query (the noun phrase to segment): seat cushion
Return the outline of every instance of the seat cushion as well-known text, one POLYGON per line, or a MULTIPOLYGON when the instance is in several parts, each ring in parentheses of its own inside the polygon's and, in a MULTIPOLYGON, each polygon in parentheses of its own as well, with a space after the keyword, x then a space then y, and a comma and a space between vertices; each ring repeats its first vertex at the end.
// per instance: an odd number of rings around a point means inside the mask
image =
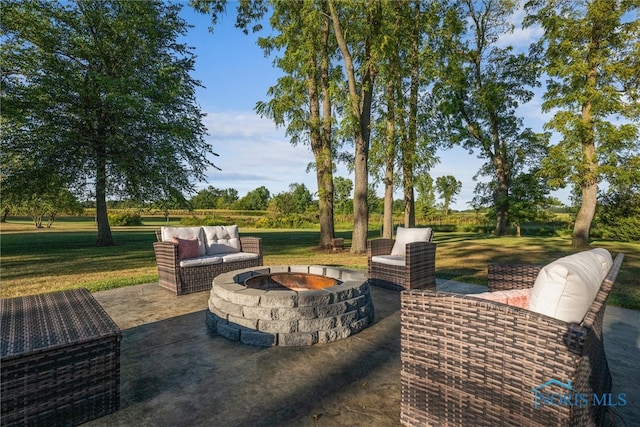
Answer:
POLYGON ((403 267, 406 265, 404 256, 383 255, 371 256, 371 262, 376 263, 403 267))
POLYGON ((202 226, 206 239, 206 251, 207 255, 216 255, 236 252, 240 252, 241 248, 238 227, 237 225, 232 225, 228 226, 202 226))
POLYGON ((601 250, 595 251, 591 250, 578 253, 558 259, 542 268, 537 277, 531 292, 531 296, 529 304, 529 310, 550 316, 566 322, 581 322, 592 303, 606 274, 603 267, 606 263, 606 257, 601 250))
POLYGON ((423 241, 428 242, 432 240, 432 228, 411 228, 397 227, 396 239, 391 252, 391 256, 405 256, 405 248, 406 244, 414 242, 423 241))
POLYGON ((222 258, 219 256, 205 256, 207 255, 201 257, 189 259, 181 260, 180 263, 180 267, 194 267, 215 264, 219 264, 223 262, 222 258))
POLYGON ((176 227, 162 226, 161 229, 161 235, 162 241, 167 241, 172 242, 174 237, 177 238, 187 240, 192 240, 197 239, 199 243, 199 256, 203 256, 206 252, 204 242, 205 241, 204 234, 201 227, 176 227))
POLYGON ((178 244, 178 249, 179 259, 183 259, 196 258, 200 256, 200 252, 199 243, 198 239, 182 239, 177 237, 173 237, 172 241, 178 244))
POLYGON ((242 261, 260 258, 258 254, 245 252, 231 252, 233 253, 221 254, 217 255, 222 258, 223 262, 227 263, 230 262, 242 261))

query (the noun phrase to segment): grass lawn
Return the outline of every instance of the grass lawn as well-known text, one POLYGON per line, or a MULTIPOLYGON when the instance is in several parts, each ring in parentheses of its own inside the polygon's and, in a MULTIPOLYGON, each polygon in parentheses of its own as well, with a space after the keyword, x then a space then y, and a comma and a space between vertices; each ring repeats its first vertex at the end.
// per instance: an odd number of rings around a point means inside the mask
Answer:
MULTIPOLYGON (((165 223, 160 220, 145 220, 142 227, 112 227, 116 245, 109 247, 95 247, 96 227, 91 218, 60 218, 54 223, 53 228, 36 230, 27 219, 0 224, 0 298, 82 287, 95 291, 157 281, 157 273, 152 245, 155 240, 154 230, 165 223)), ((494 262, 534 263, 545 264, 557 258, 574 252, 568 238, 552 237, 497 237, 474 233, 436 233, 437 252, 436 265, 437 277, 486 285, 487 263, 494 262)), ((319 264, 361 269, 366 269, 366 255, 353 255, 347 250, 336 253, 317 250, 318 230, 284 230, 240 229, 241 234, 262 237, 265 265, 290 264, 319 264)), ((625 252, 625 259, 610 299, 610 304, 640 310, 640 244, 603 241, 595 241, 591 246, 607 248, 614 256, 619 252, 625 252)), ((344 237, 346 246, 350 245, 351 231, 338 231, 335 237, 344 237)), ((371 238, 377 237, 378 232, 371 232, 371 238)))

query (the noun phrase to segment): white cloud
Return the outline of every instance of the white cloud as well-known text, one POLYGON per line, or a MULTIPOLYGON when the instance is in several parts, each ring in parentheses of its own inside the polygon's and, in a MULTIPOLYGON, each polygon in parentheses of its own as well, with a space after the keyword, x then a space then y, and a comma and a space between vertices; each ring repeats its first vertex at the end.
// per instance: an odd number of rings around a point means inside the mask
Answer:
POLYGON ((309 148, 303 145, 293 146, 285 135, 284 129, 278 128, 268 119, 262 118, 252 111, 219 112, 208 113, 204 121, 209 133, 207 140, 219 156, 211 159, 222 171, 211 169, 207 174, 207 182, 199 184, 199 189, 210 185, 217 188, 235 188, 241 197, 249 191, 264 185, 273 194, 288 190, 289 185, 293 183, 304 183, 311 192, 317 191, 314 173, 305 173, 308 163, 314 160, 309 148))

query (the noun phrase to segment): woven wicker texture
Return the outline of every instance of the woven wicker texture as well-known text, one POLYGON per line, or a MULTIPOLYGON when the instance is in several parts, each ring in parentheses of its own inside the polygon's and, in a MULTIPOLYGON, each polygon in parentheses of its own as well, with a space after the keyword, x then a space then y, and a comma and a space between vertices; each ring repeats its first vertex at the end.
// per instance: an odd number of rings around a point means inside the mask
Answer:
POLYGON ((178 254, 178 245, 172 242, 161 241, 161 235, 159 230, 155 232, 158 241, 153 243, 159 278, 159 285, 172 291, 179 295, 202 291, 210 291, 212 287, 212 281, 218 275, 225 272, 241 269, 262 266, 263 262, 261 239, 257 237, 240 237, 241 251, 244 252, 258 254, 259 258, 224 263, 185 267, 180 267, 180 262, 178 254))
POLYGON ((120 358, 121 331, 85 288, 66 291, 0 300, 1 328, 1 398, 2 425, 76 425, 115 411, 119 408, 120 358))
POLYGON ((371 257, 379 255, 390 255, 394 244, 394 239, 375 239, 367 241, 368 276, 371 284, 374 285, 397 290, 424 288, 435 288, 436 284, 435 269, 435 263, 436 245, 431 242, 414 242, 406 244, 405 259, 405 266, 396 266, 380 263, 372 262, 371 257))
MULTIPOLYGON (((401 423, 408 426, 590 426, 603 424, 607 408, 601 405, 534 405, 534 389, 553 379, 563 383, 571 382, 571 387, 580 393, 600 395, 611 392, 611 380, 602 338, 602 323, 607 299, 622 263, 623 255, 619 254, 602 284, 594 302, 580 325, 571 324, 526 310, 468 296, 425 290, 404 291, 401 296, 401 423)), ((534 270, 515 265, 514 287, 522 285, 522 272, 534 270)), ((549 385, 544 392, 566 394, 566 390, 556 385, 549 385)), ((506 290, 509 275, 503 269, 500 288, 506 290)))

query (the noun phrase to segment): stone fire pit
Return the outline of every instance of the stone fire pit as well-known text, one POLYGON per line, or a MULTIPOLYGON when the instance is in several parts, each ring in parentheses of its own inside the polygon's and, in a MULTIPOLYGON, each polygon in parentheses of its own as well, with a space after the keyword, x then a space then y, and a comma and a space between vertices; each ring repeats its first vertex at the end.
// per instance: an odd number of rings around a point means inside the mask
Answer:
POLYGON ((231 340, 240 341, 246 344, 262 346, 301 346, 329 342, 348 337, 364 329, 373 321, 374 311, 366 276, 364 272, 322 266, 304 265, 272 266, 248 268, 218 275, 213 282, 206 319, 209 329, 231 340))

